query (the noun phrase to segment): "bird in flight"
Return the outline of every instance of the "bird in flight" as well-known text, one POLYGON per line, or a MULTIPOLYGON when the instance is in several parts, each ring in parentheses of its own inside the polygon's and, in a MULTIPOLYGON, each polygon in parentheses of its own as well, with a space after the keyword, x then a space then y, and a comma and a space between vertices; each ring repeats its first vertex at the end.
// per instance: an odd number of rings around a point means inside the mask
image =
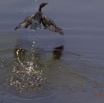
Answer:
POLYGON ((16 28, 15 26, 15 30, 19 29, 20 28, 28 28, 36 30, 38 28, 42 29, 41 28, 42 24, 44 28, 45 29, 49 30, 53 32, 57 32, 62 35, 63 35, 63 32, 61 28, 56 25, 54 21, 49 18, 45 15, 43 14, 42 9, 42 8, 48 4, 49 3, 41 3, 39 7, 38 11, 30 16, 26 17, 23 21, 24 22, 21 22, 16 28))

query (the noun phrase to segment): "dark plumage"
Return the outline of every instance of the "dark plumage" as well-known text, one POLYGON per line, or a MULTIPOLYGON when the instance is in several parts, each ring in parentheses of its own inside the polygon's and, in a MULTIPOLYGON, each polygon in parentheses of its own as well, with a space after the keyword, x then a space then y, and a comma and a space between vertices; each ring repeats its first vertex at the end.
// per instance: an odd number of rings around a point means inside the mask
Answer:
POLYGON ((53 32, 57 32, 61 34, 62 36, 63 34, 63 32, 61 28, 55 25, 57 24, 53 23, 55 22, 53 21, 49 18, 44 15, 42 17, 42 23, 45 28, 46 29, 47 29, 53 32))
POLYGON ((53 21, 49 18, 45 16, 42 12, 42 8, 48 4, 49 3, 44 3, 40 4, 38 12, 36 12, 36 13, 31 15, 31 16, 26 17, 23 22, 22 22, 14 29, 16 30, 20 28, 26 28, 30 27, 28 28, 36 30, 37 28, 41 28, 41 23, 44 27, 44 29, 47 29, 53 32, 57 32, 61 34, 62 36, 63 34, 63 33, 62 29, 55 24, 54 21, 53 21))

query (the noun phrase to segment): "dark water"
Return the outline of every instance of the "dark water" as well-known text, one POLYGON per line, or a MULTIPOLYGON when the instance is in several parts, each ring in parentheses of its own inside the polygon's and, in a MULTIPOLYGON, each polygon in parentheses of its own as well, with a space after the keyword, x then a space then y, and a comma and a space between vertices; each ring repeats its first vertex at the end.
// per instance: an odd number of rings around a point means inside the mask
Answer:
MULTIPOLYGON (((52 0, 48 0, 48 5, 44 8, 43 12, 52 19, 59 25, 63 28, 64 36, 59 35, 59 34, 48 31, 43 29, 35 31, 23 30, 14 31, 15 26, 27 16, 30 15, 36 11, 40 3, 44 1, 38 0, 37 1, 33 0, 11 0, 7 1, 5 0, 1 0, 0 7, 0 67, 0 103, 70 103, 103 103, 104 99, 103 100, 104 94, 104 79, 103 81, 104 75, 104 45, 103 47, 104 39, 103 31, 104 23, 104 14, 103 12, 104 8, 103 3, 104 5, 104 0, 92 0, 88 1, 82 0, 62 0, 58 1, 52 0), (17 48, 21 48, 22 52, 20 52, 20 57, 15 55, 15 51, 17 48)), ((47 2, 46 0, 43 2, 47 2)))

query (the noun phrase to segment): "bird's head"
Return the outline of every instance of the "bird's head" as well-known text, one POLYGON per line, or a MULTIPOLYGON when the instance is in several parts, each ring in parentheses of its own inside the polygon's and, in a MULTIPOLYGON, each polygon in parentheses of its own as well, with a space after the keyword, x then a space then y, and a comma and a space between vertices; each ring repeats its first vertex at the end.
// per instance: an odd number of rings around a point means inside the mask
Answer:
POLYGON ((48 4, 49 3, 41 3, 39 7, 39 10, 40 12, 42 8, 48 4))

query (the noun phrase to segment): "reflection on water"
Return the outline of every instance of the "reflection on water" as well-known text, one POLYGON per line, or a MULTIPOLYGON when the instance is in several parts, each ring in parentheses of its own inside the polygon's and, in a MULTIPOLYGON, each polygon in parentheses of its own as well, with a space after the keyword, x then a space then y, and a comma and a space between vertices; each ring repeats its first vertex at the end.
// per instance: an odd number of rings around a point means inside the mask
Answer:
POLYGON ((61 46, 57 47, 54 48, 53 53, 54 59, 60 59, 61 58, 64 47, 62 44, 61 46))

